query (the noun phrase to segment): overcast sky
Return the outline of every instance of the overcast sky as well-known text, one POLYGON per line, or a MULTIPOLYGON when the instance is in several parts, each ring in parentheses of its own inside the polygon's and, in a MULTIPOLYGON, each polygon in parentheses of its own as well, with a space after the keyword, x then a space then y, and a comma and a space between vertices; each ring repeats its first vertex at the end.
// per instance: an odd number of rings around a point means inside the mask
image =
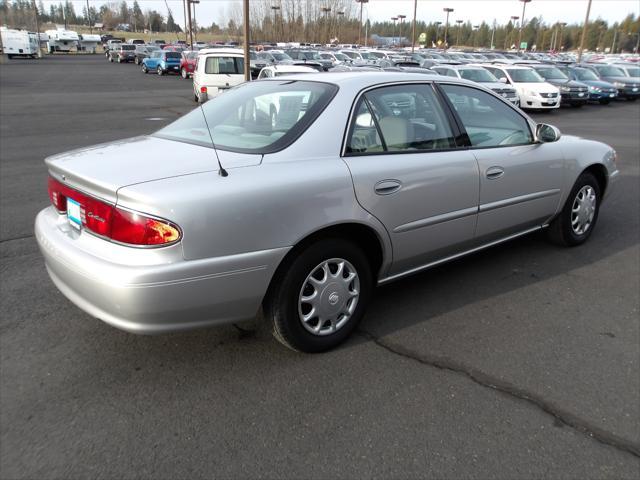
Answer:
MULTIPOLYGON (((444 20, 443 7, 450 7, 456 10, 450 15, 450 21, 461 20, 479 23, 483 20, 490 24, 494 19, 499 23, 506 23, 512 15, 522 15, 522 4, 517 0, 418 0, 418 12, 416 17, 420 20, 431 21, 444 20)), ((569 23, 583 23, 588 0, 532 0, 526 7, 526 19, 535 16, 542 16, 546 22, 565 21, 569 23)), ((629 13, 640 14, 640 0, 593 0, 590 18, 595 19, 599 17, 610 22, 621 20, 629 13)), ((382 21, 399 14, 406 14, 409 21, 413 15, 413 0, 371 0, 365 6, 363 16, 375 21, 382 21)), ((214 22, 220 23, 227 20, 231 4, 241 5, 241 0, 201 0, 196 11, 199 25, 208 25, 214 22)), ((166 16, 167 9, 164 0, 137 0, 143 10, 154 9, 166 16)), ((166 0, 172 10, 177 23, 184 25, 182 0, 166 0)), ((76 11, 80 13, 87 0, 74 0, 76 11)), ((98 6, 106 2, 102 0, 89 0, 90 5, 98 6)), ((59 1, 44 1, 46 9, 52 3, 59 3, 59 1)), ((134 0, 128 0, 130 7, 134 0)))

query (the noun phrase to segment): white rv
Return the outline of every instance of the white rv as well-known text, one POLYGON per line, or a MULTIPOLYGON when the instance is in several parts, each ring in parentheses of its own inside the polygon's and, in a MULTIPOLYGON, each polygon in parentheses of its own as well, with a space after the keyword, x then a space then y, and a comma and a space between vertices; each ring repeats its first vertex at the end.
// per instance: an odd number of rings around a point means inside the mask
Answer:
POLYGON ((55 30, 48 30, 44 33, 48 34, 49 39, 47 46, 49 53, 60 52, 68 53, 73 49, 78 49, 79 35, 74 31, 67 30, 63 28, 60 28, 55 30))
POLYGON ((15 56, 30 56, 34 58, 38 55, 38 39, 36 33, 23 30, 16 30, 0 27, 0 34, 2 38, 3 53, 7 54, 8 58, 12 58, 15 56))
POLYGON ((80 34, 80 50, 95 54, 98 44, 101 44, 101 39, 100 35, 92 34, 80 34))

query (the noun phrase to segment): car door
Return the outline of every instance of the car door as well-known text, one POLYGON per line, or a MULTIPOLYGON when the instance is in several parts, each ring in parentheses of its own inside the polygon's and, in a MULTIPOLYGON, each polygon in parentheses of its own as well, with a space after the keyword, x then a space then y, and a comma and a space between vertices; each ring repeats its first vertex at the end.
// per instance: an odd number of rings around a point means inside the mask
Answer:
POLYGON ((405 83, 373 88, 361 94, 354 107, 346 140, 343 158, 351 172, 357 199, 361 206, 383 223, 389 233, 393 246, 393 260, 390 275, 413 269, 462 249, 473 240, 478 206, 479 176, 476 159, 470 151, 456 148, 456 131, 440 102, 438 93, 430 83, 405 83))
POLYGON ((477 159, 480 173, 480 194, 476 238, 480 242, 520 232, 543 224, 557 211, 563 181, 564 163, 563 154, 557 143, 536 143, 528 120, 514 108, 492 94, 473 86, 444 84, 439 85, 453 109, 469 140, 470 150, 477 159))

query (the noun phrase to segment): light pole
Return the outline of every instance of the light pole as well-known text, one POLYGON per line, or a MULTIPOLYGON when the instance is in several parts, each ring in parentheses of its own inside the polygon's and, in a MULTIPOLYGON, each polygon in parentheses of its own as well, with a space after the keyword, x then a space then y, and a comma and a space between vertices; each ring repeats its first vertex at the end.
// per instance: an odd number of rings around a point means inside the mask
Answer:
MULTIPOLYGON (((196 13, 196 9, 195 5, 200 3, 200 0, 190 0, 190 1, 193 5, 193 24, 195 24, 196 28, 196 34, 195 36, 197 42, 197 28, 196 13)), ((193 40, 192 43, 191 47, 193 48, 193 40)))
MULTIPOLYGON (((515 26, 517 24, 517 20, 521 17, 517 16, 512 16, 510 17, 512 24, 513 22, 515 26)), ((510 36, 513 35, 513 31, 512 29, 511 35, 507 35, 505 39, 505 51, 507 48, 507 44, 508 40, 512 37, 510 36)))
POLYGON ((446 14, 445 30, 444 35, 444 49, 446 50, 448 46, 448 35, 449 15, 450 13, 454 12, 454 8, 446 8, 446 7, 442 10, 447 13, 446 14))
POLYGON ((580 45, 577 58, 577 63, 580 64, 582 58, 582 54, 584 46, 586 35, 587 34, 589 17, 591 5, 591 0, 589 0, 588 3, 586 15, 584 24, 582 34, 580 45))
POLYGON ((251 81, 250 66, 250 21, 249 0, 243 0, 244 38, 244 47, 243 51, 244 55, 244 75, 245 81, 251 81))
POLYGON ((490 45, 490 49, 492 50, 495 48, 494 41, 495 32, 497 23, 495 19, 494 18, 493 25, 491 38, 490 45))
POLYGON ((473 45, 474 49, 476 48, 477 38, 477 33, 480 27, 479 25, 474 25, 473 28, 473 45))
POLYGON ((395 28, 396 22, 398 19, 398 17, 391 17, 391 19, 393 22, 392 39, 392 44, 395 44, 395 28))
POLYGON ((457 32, 456 45, 458 46, 460 45, 460 41, 461 25, 463 22, 464 21, 459 19, 455 21, 458 25, 457 28, 457 32))
POLYGON ((274 14, 273 22, 274 38, 274 43, 276 43, 276 45, 278 40, 277 21, 277 11, 280 10, 280 6, 276 5, 272 5, 271 8, 273 10, 274 14))
POLYGON ((340 31, 341 17, 342 19, 345 13, 344 11, 337 11, 336 14, 337 15, 336 22, 336 33, 335 37, 339 42, 340 35, 340 31))
POLYGON ((399 14, 401 15, 397 15, 397 17, 399 20, 399 43, 401 46, 403 42, 402 37, 402 24, 404 20, 406 17, 406 15, 399 14))
POLYGON ((417 0, 414 0, 414 10, 412 26, 412 42, 411 49, 412 53, 414 52, 415 44, 416 23, 417 7, 417 0))
POLYGON ((562 51, 563 45, 562 46, 563 33, 563 29, 567 24, 567 22, 560 22, 560 30, 559 34, 558 51, 562 51))
POLYGON ((356 0, 356 2, 360 4, 360 11, 359 30, 358 45, 361 45, 362 33, 363 22, 362 21, 363 8, 363 4, 369 2, 369 0, 356 0))
POLYGON ((522 34, 525 18, 525 14, 526 4, 531 2, 533 0, 518 0, 523 3, 522 18, 521 16, 520 27, 517 50, 520 50, 520 46, 522 42, 522 34))
MULTIPOLYGON (((328 15, 331 11, 331 7, 320 7, 322 8, 320 10, 324 13, 325 25, 327 33, 327 36, 330 37, 330 25, 327 22, 328 15)), ((330 38, 329 39, 329 44, 330 42, 330 38)))

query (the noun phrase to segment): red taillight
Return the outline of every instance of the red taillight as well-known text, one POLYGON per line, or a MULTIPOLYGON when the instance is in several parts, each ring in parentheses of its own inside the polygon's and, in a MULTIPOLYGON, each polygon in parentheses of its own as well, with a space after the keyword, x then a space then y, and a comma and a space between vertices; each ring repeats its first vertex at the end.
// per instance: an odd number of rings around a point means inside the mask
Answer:
POLYGON ((200 92, 203 93, 207 93, 207 88, 206 86, 202 86, 200 89, 200 92))
POLYGON ((59 213, 64 214, 67 209, 67 198, 71 198, 81 205, 81 219, 83 227, 96 234, 121 243, 139 246, 157 246, 177 242, 181 236, 180 229, 164 220, 151 218, 139 213, 119 208, 73 189, 49 176, 48 185, 49 196, 52 203, 59 213))
POLYGON ((110 238, 118 242, 135 245, 161 245, 177 241, 180 237, 180 231, 175 227, 167 222, 151 218, 143 215, 139 213, 115 208, 112 223, 111 234, 110 238))

